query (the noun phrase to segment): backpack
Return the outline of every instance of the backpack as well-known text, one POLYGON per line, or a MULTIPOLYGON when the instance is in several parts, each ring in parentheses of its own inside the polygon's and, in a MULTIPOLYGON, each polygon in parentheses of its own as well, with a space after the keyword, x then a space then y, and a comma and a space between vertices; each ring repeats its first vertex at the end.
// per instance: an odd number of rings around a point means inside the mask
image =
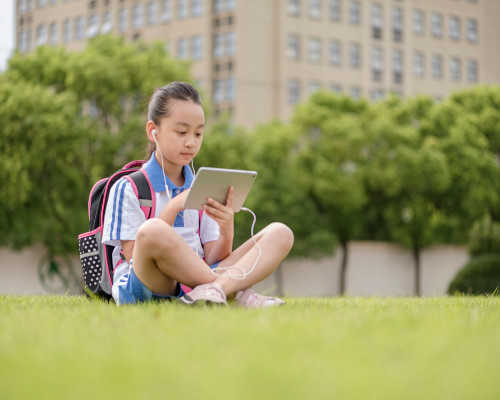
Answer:
POLYGON ((89 231, 78 235, 79 249, 82 272, 81 276, 83 289, 88 296, 96 295, 107 300, 111 299, 111 290, 113 283, 113 265, 112 254, 115 246, 106 245, 102 243, 104 216, 111 186, 122 177, 126 177, 131 184, 146 218, 149 219, 155 215, 154 204, 154 191, 147 175, 140 169, 145 162, 144 160, 136 160, 125 165, 109 177, 104 178, 95 183, 90 192, 88 204, 89 231))

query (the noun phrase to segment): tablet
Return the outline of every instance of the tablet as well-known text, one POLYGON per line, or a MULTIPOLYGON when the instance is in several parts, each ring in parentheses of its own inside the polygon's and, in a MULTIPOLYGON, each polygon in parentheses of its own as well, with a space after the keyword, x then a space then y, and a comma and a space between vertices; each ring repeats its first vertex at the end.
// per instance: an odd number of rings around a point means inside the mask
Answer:
POLYGON ((234 187, 233 198, 233 208, 234 212, 239 212, 257 175, 257 171, 240 170, 200 167, 197 172, 189 194, 184 205, 184 209, 201 209, 209 197, 225 205, 227 193, 230 186, 234 187))

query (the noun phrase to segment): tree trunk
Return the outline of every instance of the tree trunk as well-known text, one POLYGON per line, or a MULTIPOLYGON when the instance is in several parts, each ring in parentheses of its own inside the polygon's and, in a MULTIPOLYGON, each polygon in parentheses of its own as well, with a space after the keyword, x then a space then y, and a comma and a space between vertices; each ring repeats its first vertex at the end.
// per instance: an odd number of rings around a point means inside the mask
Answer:
POLYGON ((420 284, 421 278, 421 265, 420 254, 420 250, 418 247, 414 247, 413 250, 413 254, 415 269, 414 268, 415 274, 414 278, 415 280, 415 295, 420 297, 421 295, 421 288, 420 284))
POLYGON ((340 273, 340 294, 342 297, 345 293, 346 287, 346 277, 348 258, 348 242, 346 241, 342 241, 341 243, 342 253, 342 257, 340 273))

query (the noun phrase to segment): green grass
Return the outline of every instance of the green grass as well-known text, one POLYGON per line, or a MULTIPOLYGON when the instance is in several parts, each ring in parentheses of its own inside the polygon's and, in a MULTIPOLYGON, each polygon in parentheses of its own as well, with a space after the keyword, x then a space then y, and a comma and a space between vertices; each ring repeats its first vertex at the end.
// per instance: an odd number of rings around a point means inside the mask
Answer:
POLYGON ((182 399, 409 399, 500 399, 500 299, 496 297, 411 299, 376 298, 290 299, 284 308, 265 310, 243 310, 233 306, 225 308, 191 308, 175 304, 152 304, 123 307, 89 301, 81 297, 0 297, 0 399, 182 399))

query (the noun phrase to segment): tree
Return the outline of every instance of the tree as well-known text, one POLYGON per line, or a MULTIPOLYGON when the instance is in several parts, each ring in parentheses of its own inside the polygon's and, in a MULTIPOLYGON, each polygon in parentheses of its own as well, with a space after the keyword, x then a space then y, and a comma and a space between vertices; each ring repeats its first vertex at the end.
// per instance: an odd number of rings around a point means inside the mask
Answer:
POLYGON ((369 106, 363 101, 356 101, 346 97, 340 97, 332 93, 316 92, 309 101, 298 108, 293 120, 296 127, 302 134, 302 140, 298 163, 300 172, 297 177, 297 181, 312 200, 328 231, 336 236, 343 251, 340 274, 340 293, 344 295, 348 261, 348 242, 361 230, 362 216, 361 211, 367 200, 363 180, 364 173, 363 150, 366 142, 365 131, 369 122, 366 118, 369 106))

